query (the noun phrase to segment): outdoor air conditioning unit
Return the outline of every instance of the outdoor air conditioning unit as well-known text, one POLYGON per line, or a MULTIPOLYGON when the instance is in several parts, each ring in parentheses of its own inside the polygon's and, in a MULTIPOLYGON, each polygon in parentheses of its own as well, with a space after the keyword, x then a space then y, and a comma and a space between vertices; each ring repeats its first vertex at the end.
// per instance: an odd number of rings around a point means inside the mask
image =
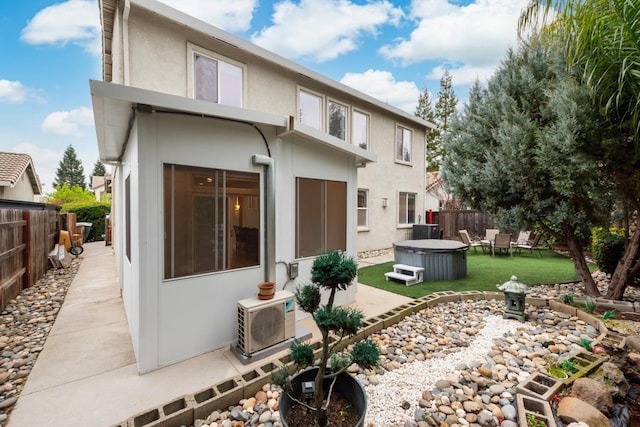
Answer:
POLYGON ((243 354, 250 354, 279 343, 295 336, 295 304, 294 295, 287 291, 277 291, 273 299, 269 300, 261 300, 256 297, 238 301, 237 305, 238 313, 238 340, 237 347, 243 354))

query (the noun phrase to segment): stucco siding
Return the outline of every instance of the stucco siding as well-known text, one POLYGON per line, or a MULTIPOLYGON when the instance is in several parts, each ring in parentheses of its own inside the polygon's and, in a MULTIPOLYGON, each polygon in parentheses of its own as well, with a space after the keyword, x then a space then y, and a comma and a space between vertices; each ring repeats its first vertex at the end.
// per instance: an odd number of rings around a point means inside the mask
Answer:
POLYGON ((24 171, 18 179, 16 183, 12 188, 8 186, 4 187, 4 191, 0 194, 3 199, 14 200, 18 200, 25 201, 34 202, 34 193, 33 188, 27 173, 24 171))

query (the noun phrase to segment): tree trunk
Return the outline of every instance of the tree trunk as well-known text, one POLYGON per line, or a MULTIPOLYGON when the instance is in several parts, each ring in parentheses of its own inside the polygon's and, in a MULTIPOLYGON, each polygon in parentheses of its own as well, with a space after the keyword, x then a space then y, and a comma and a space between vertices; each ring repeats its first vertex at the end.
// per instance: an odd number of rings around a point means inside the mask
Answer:
POLYGON ((613 274, 607 291, 606 297, 609 299, 621 300, 627 286, 638 274, 640 267, 636 262, 637 255, 640 244, 640 217, 636 222, 636 228, 621 260, 619 261, 613 274))
POLYGON ((329 347, 328 338, 328 332, 322 331, 322 341, 323 349, 318 372, 315 381, 315 394, 314 396, 316 412, 316 421, 319 426, 328 426, 327 412, 323 405, 324 395, 324 386, 325 373, 328 362, 329 347))
POLYGON ((569 252, 574 264, 576 271, 580 278, 584 286, 585 293, 590 296, 597 297, 601 296, 586 262, 582 249, 574 232, 573 228, 567 225, 563 225, 564 233, 567 240, 567 244, 569 248, 569 252))

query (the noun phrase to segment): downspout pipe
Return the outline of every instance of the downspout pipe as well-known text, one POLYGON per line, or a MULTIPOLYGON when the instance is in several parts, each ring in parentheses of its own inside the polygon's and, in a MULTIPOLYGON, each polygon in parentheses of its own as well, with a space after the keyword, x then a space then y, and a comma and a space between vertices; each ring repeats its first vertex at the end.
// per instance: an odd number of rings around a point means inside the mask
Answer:
POLYGON ((264 234, 265 266, 265 281, 271 282, 275 282, 275 256, 276 248, 275 235, 276 224, 275 217, 276 213, 275 192, 275 174, 274 159, 264 155, 254 154, 252 157, 252 164, 257 165, 266 166, 265 181, 265 230, 264 234))

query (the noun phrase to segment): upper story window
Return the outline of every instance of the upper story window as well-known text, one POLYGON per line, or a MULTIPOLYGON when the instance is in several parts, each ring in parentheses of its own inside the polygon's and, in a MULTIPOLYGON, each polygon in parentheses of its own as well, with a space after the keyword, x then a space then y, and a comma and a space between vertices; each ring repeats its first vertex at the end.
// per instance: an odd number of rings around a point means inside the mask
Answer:
POLYGON ((369 143, 369 115, 357 110, 353 110, 352 129, 352 144, 364 149, 368 149, 369 143))
POLYGON ((331 135, 346 141, 347 137, 347 125, 348 107, 334 101, 328 101, 328 133, 331 135))
POLYGON ((245 67, 241 64, 194 45, 189 44, 189 50, 191 58, 189 62, 190 73, 190 95, 194 98, 236 107, 243 107, 243 90, 245 74, 245 67))
POLYGON ((323 98, 316 94, 303 90, 299 90, 299 97, 298 101, 299 113, 299 121, 304 124, 319 130, 322 130, 322 126, 323 98))
POLYGON ((396 128, 396 140, 395 161, 403 163, 411 163, 411 152, 412 132, 411 130, 398 125, 396 128))

